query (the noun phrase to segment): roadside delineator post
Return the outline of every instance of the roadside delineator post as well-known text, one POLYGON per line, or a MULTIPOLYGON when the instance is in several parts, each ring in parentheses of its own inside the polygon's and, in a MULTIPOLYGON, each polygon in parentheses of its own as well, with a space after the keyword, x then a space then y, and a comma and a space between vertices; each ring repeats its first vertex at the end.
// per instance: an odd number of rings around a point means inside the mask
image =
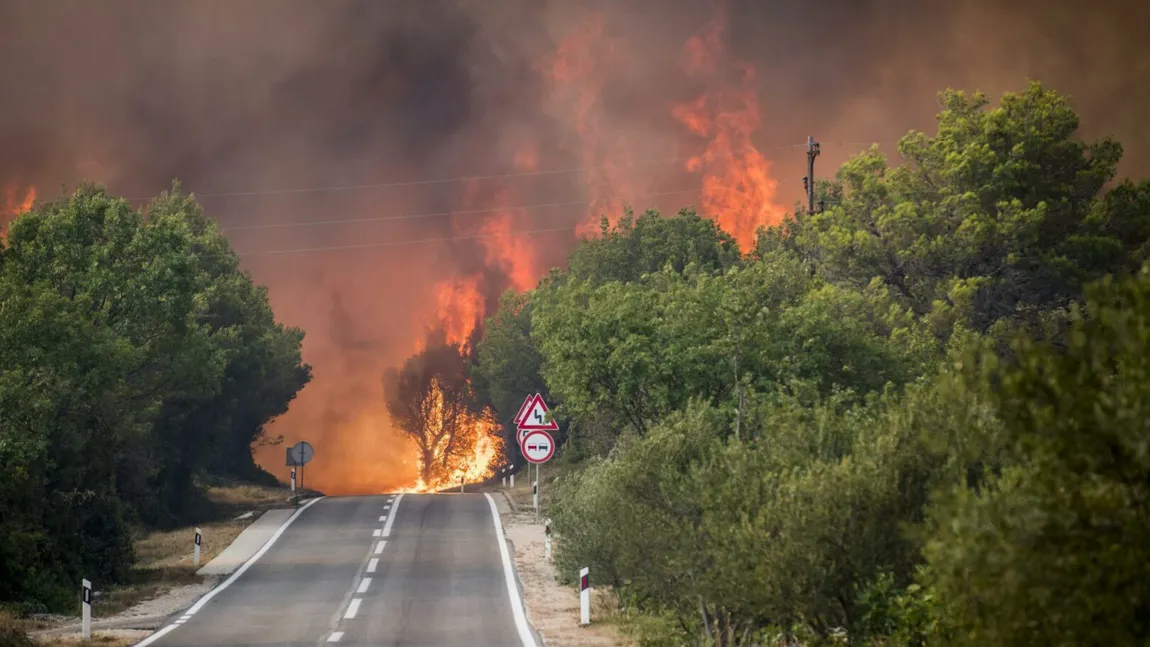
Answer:
POLYGON ((86 579, 82 579, 82 638, 88 641, 91 637, 91 590, 92 586, 90 581, 86 579))
POLYGON ((460 493, 464 493, 464 478, 461 474, 460 479, 460 493))
POLYGON ((297 477, 296 468, 292 466, 290 473, 291 492, 294 495, 296 491, 297 483, 297 477))
POLYGON ((589 567, 583 567, 580 572, 580 625, 588 625, 590 622, 590 600, 589 571, 589 567))
POLYGON ((510 474, 510 487, 513 488, 515 487, 515 477, 514 466, 512 466, 511 469, 512 470, 510 474))
POLYGON ((201 528, 195 528, 194 545, 194 566, 199 567, 200 563, 201 545, 202 541, 201 528))
POLYGON ((507 484, 507 468, 505 467, 501 469, 501 487, 506 488, 507 484))
POLYGON ((552 560, 551 524, 550 519, 547 519, 545 526, 545 559, 549 564, 552 560))

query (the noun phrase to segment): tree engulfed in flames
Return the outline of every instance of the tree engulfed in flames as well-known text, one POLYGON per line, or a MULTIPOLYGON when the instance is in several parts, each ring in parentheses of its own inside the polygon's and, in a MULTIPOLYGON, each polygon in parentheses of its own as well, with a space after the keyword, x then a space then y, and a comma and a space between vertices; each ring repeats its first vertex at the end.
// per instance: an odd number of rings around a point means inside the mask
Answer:
POLYGON ((442 343, 428 347, 424 342, 417 345, 416 352, 401 369, 390 370, 383 380, 388 409, 393 421, 413 442, 416 448, 419 475, 414 485, 397 491, 417 493, 438 491, 487 479, 493 475, 493 467, 502 459, 503 449, 499 426, 489 409, 478 413, 471 409, 474 395, 466 370, 471 339, 483 311, 483 300, 478 288, 479 275, 468 278, 442 281, 437 286, 436 328, 442 335, 442 343))
POLYGON ((502 453, 502 439, 498 437, 499 425, 490 419, 474 415, 457 401, 452 401, 437 379, 433 379, 422 403, 427 411, 424 440, 418 440, 420 476, 414 486, 400 489, 401 492, 419 493, 439 491, 457 486, 461 483, 472 483, 488 479, 493 473, 492 466, 497 463, 502 453))

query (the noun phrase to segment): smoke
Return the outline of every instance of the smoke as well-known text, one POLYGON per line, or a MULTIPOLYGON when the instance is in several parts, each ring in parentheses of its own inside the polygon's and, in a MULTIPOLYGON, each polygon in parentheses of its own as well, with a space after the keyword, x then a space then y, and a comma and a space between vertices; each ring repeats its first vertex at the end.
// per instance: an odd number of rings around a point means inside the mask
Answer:
MULTIPOLYGON (((292 442, 307 438, 317 449, 307 482, 332 492, 374 491, 412 482, 416 457, 389 423, 379 377, 413 353, 431 328, 460 315, 460 305, 442 302, 443 283, 475 286, 488 313, 502 289, 524 289, 571 250, 577 231, 623 203, 672 210, 700 201, 701 178, 674 159, 702 155, 710 142, 687 129, 672 108, 707 97, 709 109, 724 110, 716 96, 734 102, 750 68, 759 123, 747 136, 765 159, 770 181, 757 191, 785 209, 800 197, 807 134, 823 142, 817 173, 826 176, 851 154, 873 141, 889 151, 905 130, 932 128, 938 90, 950 86, 1001 94, 1035 78, 1073 96, 1087 136, 1115 135, 1128 149, 1123 171, 1136 175, 1150 169, 1150 132, 1141 121, 1150 105, 1150 59, 1140 27, 1150 23, 1150 5, 1136 0, 979 1, 681 0, 419 0, 248 0, 242 3, 51 0, 8 0, 0 9, 0 186, 35 187, 44 199, 84 178, 100 181, 119 194, 145 199, 178 178, 222 224, 255 280, 266 284, 280 320, 306 328, 305 357, 315 367, 315 380, 270 431, 292 442), (688 74, 683 45, 715 17, 721 4, 726 8, 710 74, 688 74), (515 177, 429 183, 425 180, 505 174, 515 177)), ((282 447, 261 447, 260 462, 283 477, 282 447)), ((755 157, 721 158, 724 172, 755 157)))

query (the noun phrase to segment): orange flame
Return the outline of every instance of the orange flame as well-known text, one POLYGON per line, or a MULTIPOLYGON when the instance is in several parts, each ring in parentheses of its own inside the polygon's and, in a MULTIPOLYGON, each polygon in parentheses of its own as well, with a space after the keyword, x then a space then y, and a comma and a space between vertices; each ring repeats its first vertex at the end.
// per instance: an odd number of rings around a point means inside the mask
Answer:
POLYGON ((593 235, 598 232, 600 217, 605 216, 614 224, 623 212, 623 196, 633 195, 634 184, 628 174, 618 168, 633 162, 624 133, 605 134, 601 96, 604 83, 603 72, 622 60, 622 43, 607 34, 605 17, 600 13, 592 13, 582 22, 577 24, 560 43, 553 56, 538 66, 548 86, 549 108, 566 123, 572 124, 579 139, 577 143, 582 165, 587 168, 585 175, 590 201, 589 215, 576 229, 577 235, 593 235))
MULTIPOLYGON (((476 416, 467 411, 455 412, 455 420, 449 420, 449 407, 443 392, 437 383, 433 382, 431 395, 436 412, 431 418, 430 424, 442 426, 453 425, 457 427, 453 443, 467 445, 465 452, 454 461, 446 474, 427 482, 420 475, 413 486, 396 490, 398 492, 420 493, 440 491, 458 486, 462 483, 473 483, 482 481, 494 475, 494 467, 502 454, 502 438, 498 436, 499 426, 488 417, 476 416)), ((448 449, 445 443, 432 449, 434 461, 442 461, 448 449)), ((421 474, 423 465, 419 465, 421 474)))
MULTIPOLYGON (((700 201, 703 214, 717 221, 722 228, 732 234, 744 252, 753 248, 758 227, 776 224, 782 220, 786 209, 775 203, 778 182, 770 176, 771 165, 753 145, 752 136, 762 123, 754 82, 756 70, 748 64, 735 63, 732 67, 742 72, 740 85, 734 88, 723 88, 703 94, 693 101, 672 106, 672 113, 692 134, 710 139, 703 153, 688 159, 685 165, 688 171, 703 173, 700 201)), ((684 67, 690 75, 711 75, 716 72, 723 54, 721 36, 725 23, 725 13, 720 11, 714 20, 686 42, 684 67)))
POLYGON ((446 336, 446 343, 456 345, 467 345, 482 316, 483 310, 483 299, 478 287, 480 275, 448 280, 439 283, 436 288, 438 322, 442 327, 446 336))
POLYGON ((9 185, 4 192, 4 201, 0 208, 0 238, 6 236, 8 225, 16 218, 22 214, 28 212, 34 205, 37 195, 36 189, 32 186, 22 191, 17 185, 9 185))

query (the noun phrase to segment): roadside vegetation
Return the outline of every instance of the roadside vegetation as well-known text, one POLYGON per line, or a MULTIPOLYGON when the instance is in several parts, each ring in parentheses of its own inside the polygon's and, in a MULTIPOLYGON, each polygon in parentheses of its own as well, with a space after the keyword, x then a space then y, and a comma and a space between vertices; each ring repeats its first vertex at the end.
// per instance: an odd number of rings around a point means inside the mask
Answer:
POLYGON ((238 508, 259 509, 259 501, 276 498, 276 480, 253 464, 251 446, 276 440, 264 436, 264 424, 281 413, 310 378, 310 368, 300 360, 302 331, 276 323, 264 290, 240 270, 238 259, 217 227, 205 217, 194 200, 174 187, 141 210, 88 184, 54 202, 40 205, 11 223, 0 251, 0 462, 6 474, 0 482, 0 608, 17 615, 50 612, 76 614, 80 579, 89 578, 97 590, 131 592, 147 569, 191 569, 170 552, 190 553, 190 538, 181 537, 167 550, 162 531, 225 518, 238 508), (263 484, 263 488, 234 486, 235 482, 263 484))
POLYGON ((528 391, 541 390, 556 406, 566 460, 582 465, 559 478, 549 510, 557 536, 556 562, 564 578, 589 565, 594 582, 614 588, 629 626, 640 645, 1144 645, 1150 638, 1150 272, 1150 182, 1115 179, 1122 148, 1112 140, 1085 142, 1077 138, 1078 118, 1068 99, 1036 83, 992 106, 983 96, 945 91, 936 133, 907 133, 893 161, 874 149, 862 152, 816 186, 821 212, 798 215, 760 234, 756 249, 742 255, 729 235, 692 213, 629 215, 578 247, 565 270, 555 270, 530 293, 505 297, 499 312, 488 320, 471 371, 478 397, 508 421, 528 391))

